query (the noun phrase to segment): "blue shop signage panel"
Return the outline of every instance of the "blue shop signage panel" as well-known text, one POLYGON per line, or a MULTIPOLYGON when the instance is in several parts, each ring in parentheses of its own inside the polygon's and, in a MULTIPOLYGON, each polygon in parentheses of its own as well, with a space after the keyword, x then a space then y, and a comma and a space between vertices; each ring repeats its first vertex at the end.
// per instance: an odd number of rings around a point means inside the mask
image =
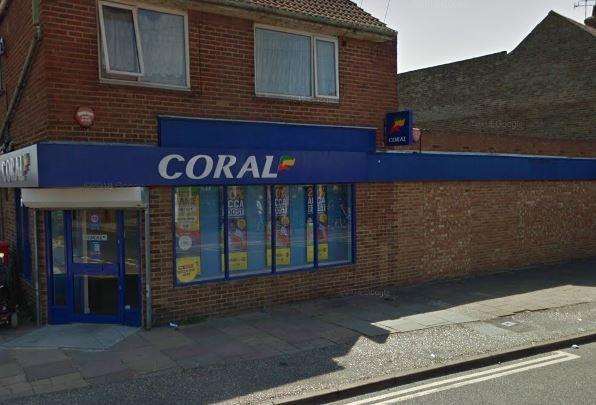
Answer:
POLYGON ((167 148, 135 145, 82 145, 55 143, 38 144, 41 151, 39 161, 41 177, 40 187, 120 187, 158 185, 212 185, 225 184, 229 185, 252 184, 301 184, 366 181, 367 154, 354 152, 316 151, 280 151, 221 149, 167 148))
POLYGON ((386 144, 393 146, 403 146, 412 144, 413 122, 413 114, 411 110, 405 110, 399 112, 387 114, 386 120, 385 131, 386 144))

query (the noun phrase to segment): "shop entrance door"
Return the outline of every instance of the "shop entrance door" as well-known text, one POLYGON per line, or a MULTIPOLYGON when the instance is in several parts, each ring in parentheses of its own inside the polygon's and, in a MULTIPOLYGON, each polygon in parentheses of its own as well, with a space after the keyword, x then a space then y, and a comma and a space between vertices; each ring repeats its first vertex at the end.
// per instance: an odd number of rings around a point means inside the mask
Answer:
POLYGON ((78 322, 113 323, 124 323, 123 305, 124 299, 123 250, 123 216, 121 211, 105 209, 83 209, 70 211, 67 220, 67 235, 70 236, 68 258, 71 271, 71 290, 72 294, 71 321, 78 322))

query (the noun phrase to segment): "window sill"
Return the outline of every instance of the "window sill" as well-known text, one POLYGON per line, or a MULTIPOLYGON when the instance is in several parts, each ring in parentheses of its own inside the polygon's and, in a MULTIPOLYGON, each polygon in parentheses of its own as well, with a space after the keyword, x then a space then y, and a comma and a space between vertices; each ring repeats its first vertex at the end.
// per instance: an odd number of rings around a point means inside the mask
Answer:
POLYGON ((296 273, 316 273, 320 270, 322 271, 330 269, 355 265, 355 261, 338 261, 319 265, 318 267, 299 267, 283 270, 279 270, 274 273, 270 272, 237 275, 228 279, 222 278, 218 278, 199 280, 184 284, 174 281, 174 288, 188 288, 201 285, 218 283, 223 284, 228 284, 232 282, 238 282, 256 278, 289 275, 296 273))
POLYGON ((309 97, 291 96, 259 93, 255 93, 253 98, 260 100, 285 101, 289 102, 302 103, 314 104, 331 105, 339 105, 340 101, 339 97, 335 98, 315 97, 309 97))
POLYGON ((192 91, 190 87, 160 84, 142 82, 121 80, 117 79, 112 79, 104 78, 100 77, 99 82, 102 84, 116 85, 120 85, 132 87, 136 87, 152 89, 163 90, 177 91, 186 92, 190 92, 192 91))

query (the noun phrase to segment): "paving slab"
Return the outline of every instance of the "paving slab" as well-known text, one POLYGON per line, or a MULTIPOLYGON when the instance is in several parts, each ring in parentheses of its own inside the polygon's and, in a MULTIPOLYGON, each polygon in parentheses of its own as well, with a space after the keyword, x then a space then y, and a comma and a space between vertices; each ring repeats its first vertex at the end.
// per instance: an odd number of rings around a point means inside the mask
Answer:
POLYGON ((23 373, 23 369, 21 365, 14 361, 9 361, 11 362, 0 363, 0 386, 1 384, 2 379, 23 373))
POLYGON ((53 385, 58 387, 62 387, 62 389, 71 389, 83 387, 89 385, 83 378, 80 373, 75 372, 69 374, 57 376, 52 378, 51 379, 53 385))
POLYGON ((92 378, 100 376, 109 374, 113 374, 119 372, 129 370, 124 364, 121 359, 115 358, 104 358, 106 359, 84 362, 78 365, 77 368, 81 375, 85 378, 92 378))
POLYGON ((23 367, 27 367, 68 360, 66 355, 61 349, 24 349, 22 350, 13 350, 12 355, 15 360, 23 367))
POLYGON ((22 383, 20 383, 9 386, 8 388, 10 392, 10 396, 17 397, 21 396, 25 396, 34 394, 33 388, 32 387, 30 383, 26 382, 22 383))
POLYGON ((161 328, 155 328, 150 331, 140 331, 139 336, 148 341, 151 346, 160 349, 166 349, 185 346, 193 343, 193 340, 173 328, 159 327, 161 328))
POLYGON ((51 378, 47 378, 49 379, 44 379, 31 382, 31 386, 35 394, 43 394, 58 391, 62 389, 62 387, 53 385, 52 382, 51 378))
POLYGON ((24 372, 22 370, 19 374, 11 375, 13 376, 5 377, 0 379, 0 387, 7 387, 15 384, 27 382, 27 380, 24 372))
POLYGON ((76 372, 76 370, 74 366, 70 360, 65 360, 56 362, 48 363, 26 367, 24 369, 25 374, 29 382, 59 376, 76 372))
POLYGON ((121 353, 122 362, 131 370, 138 373, 151 373, 177 367, 177 364, 171 359, 162 353, 151 348, 143 348, 134 350, 121 353))

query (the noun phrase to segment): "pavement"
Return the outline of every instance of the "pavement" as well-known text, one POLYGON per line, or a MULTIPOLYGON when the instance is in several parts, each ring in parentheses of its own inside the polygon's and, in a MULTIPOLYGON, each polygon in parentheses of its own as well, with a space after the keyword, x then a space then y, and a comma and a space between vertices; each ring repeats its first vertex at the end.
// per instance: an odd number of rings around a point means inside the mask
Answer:
POLYGON ((166 327, 135 331, 110 347, 103 347, 99 350, 80 350, 56 342, 56 347, 32 348, 18 343, 28 340, 27 334, 38 333, 37 341, 44 341, 42 330, 26 331, 0 330, 0 402, 23 403, 97 403, 111 401, 122 403, 205 402, 256 403, 277 401, 357 382, 362 382, 398 371, 415 370, 456 360, 583 333, 596 332, 596 260, 514 271, 468 279, 427 284, 414 287, 377 290, 358 295, 304 302, 222 318, 216 318, 177 329, 166 327))
POLYGON ((596 386, 593 382, 596 364, 596 343, 590 343, 581 347, 541 354, 499 364, 402 385, 336 402, 336 404, 367 405, 373 404, 406 402, 410 404, 511 404, 515 403, 534 404, 586 404, 593 403, 596 396, 596 386))

